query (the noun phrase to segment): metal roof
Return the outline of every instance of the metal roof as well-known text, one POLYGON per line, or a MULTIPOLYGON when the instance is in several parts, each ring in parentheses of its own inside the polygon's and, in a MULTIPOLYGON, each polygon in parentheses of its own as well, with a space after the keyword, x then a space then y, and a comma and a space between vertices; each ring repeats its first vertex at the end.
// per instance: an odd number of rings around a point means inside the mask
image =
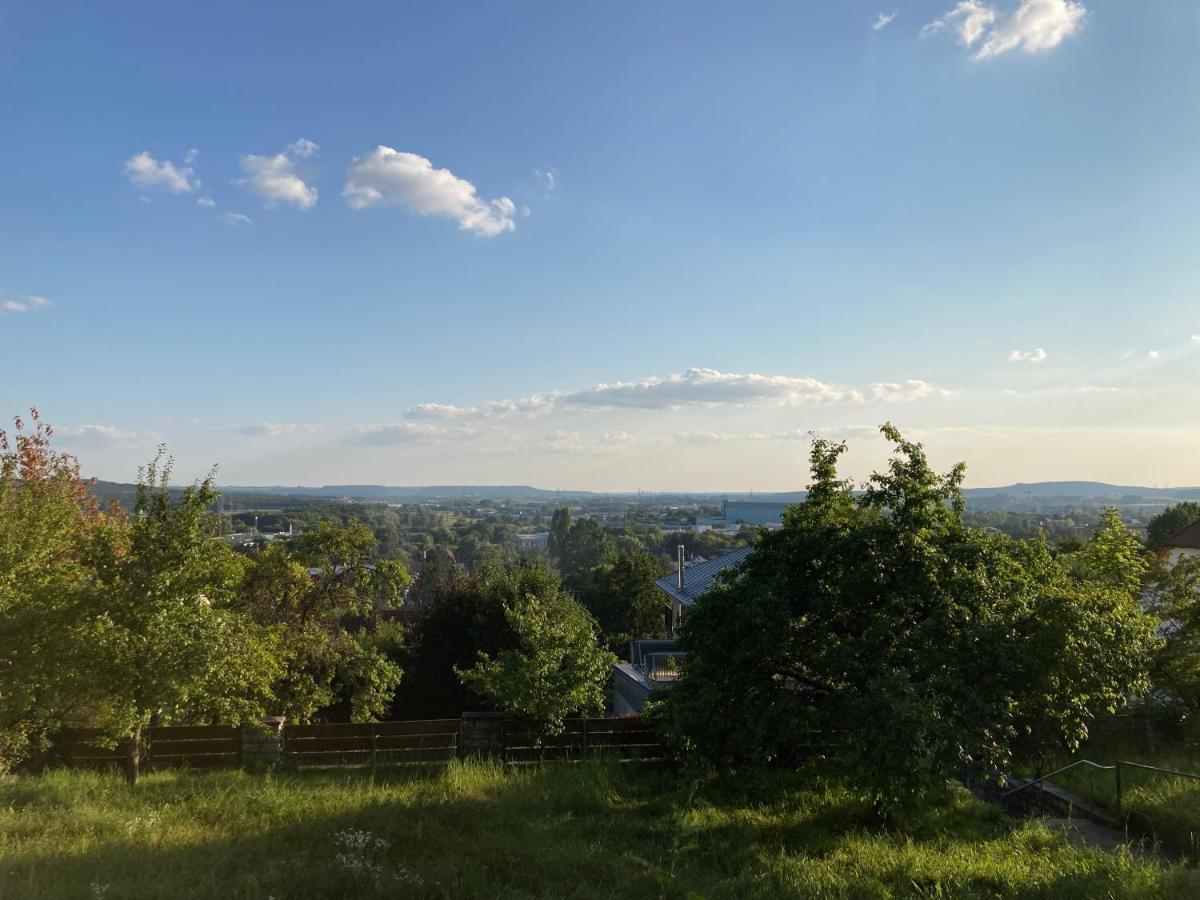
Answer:
POLYGON ((684 569, 682 591, 678 586, 677 573, 656 579, 656 585, 673 599, 689 607, 696 599, 705 595, 711 590, 718 575, 724 570, 739 566, 755 548, 751 545, 730 552, 684 569))

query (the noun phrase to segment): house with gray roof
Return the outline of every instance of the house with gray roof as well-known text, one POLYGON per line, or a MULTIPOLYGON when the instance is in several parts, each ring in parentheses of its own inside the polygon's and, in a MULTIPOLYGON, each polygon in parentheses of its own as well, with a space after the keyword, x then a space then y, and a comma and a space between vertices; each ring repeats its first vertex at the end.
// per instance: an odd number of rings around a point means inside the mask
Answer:
POLYGON ((652 692, 671 684, 678 675, 680 662, 686 653, 677 649, 675 635, 687 609, 712 590, 722 572, 737 569, 754 549, 747 546, 711 559, 685 565, 682 545, 679 549, 677 571, 671 575, 657 579, 656 586, 663 592, 671 610, 672 637, 667 639, 636 639, 631 644, 629 661, 614 664, 612 701, 614 716, 640 712, 652 692))

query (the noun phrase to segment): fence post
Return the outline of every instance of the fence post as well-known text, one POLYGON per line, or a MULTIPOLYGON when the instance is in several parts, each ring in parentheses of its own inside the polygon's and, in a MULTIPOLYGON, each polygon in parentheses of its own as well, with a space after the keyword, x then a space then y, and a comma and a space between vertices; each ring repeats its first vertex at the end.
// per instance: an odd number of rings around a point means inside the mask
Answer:
POLYGON ((1118 813, 1121 809, 1122 801, 1122 775, 1121 762, 1119 759, 1116 763, 1116 802, 1118 813))
POLYGON ((276 765, 282 761, 285 717, 281 716, 264 717, 260 722, 243 725, 241 733, 241 763, 248 765, 276 765))
POLYGON ((505 749, 503 713, 493 712, 464 712, 461 717, 460 736, 460 756, 467 757, 503 759, 505 749))

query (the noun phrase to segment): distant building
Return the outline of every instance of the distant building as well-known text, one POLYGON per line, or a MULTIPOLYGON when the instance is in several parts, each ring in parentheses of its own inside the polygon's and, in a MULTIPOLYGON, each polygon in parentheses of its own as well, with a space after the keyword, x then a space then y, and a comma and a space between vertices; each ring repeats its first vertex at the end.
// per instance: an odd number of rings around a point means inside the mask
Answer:
POLYGON ((773 528, 781 527, 783 513, 793 503, 774 501, 737 501, 725 500, 723 505, 724 521, 727 528, 736 528, 740 524, 773 528))
POLYGON ((1171 536, 1160 545, 1159 552, 1164 555, 1169 563, 1173 564, 1184 558, 1200 556, 1200 521, 1197 521, 1171 536))
POLYGON ((536 552, 540 550, 548 549, 549 532, 539 532, 530 534, 518 534, 517 537, 519 550, 523 552, 536 552))

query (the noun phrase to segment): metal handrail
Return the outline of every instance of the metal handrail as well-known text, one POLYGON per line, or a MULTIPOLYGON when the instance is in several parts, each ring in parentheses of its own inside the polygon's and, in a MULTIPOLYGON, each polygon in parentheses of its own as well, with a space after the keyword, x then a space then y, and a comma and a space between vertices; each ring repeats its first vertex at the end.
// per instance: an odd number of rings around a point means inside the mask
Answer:
POLYGON ((1183 772, 1139 763, 1135 763, 1127 761, 1119 761, 1116 766, 1127 766, 1156 772, 1176 777, 1186 778, 1196 780, 1200 780, 1200 774, 1183 772))
POLYGON ((1088 766, 1103 771, 1115 771, 1116 809, 1120 809, 1122 805, 1122 767, 1127 767, 1160 773, 1168 776, 1184 778, 1200 781, 1200 774, 1183 772, 1145 764, 1119 760, 1113 765, 1102 765, 1086 759, 1082 759, 1069 764, 1045 775, 1040 776, 1018 787, 1000 794, 1002 799, 1047 780, 1052 777, 1079 766, 1088 766))
POLYGON ((1105 766, 1086 759, 1079 760, 1045 775, 1040 776, 1029 782, 1016 788, 1012 789, 1001 794, 1001 799, 1038 784, 1054 776, 1079 766, 1087 765, 1100 770, 1108 771, 1118 769, 1117 765, 1105 766))

